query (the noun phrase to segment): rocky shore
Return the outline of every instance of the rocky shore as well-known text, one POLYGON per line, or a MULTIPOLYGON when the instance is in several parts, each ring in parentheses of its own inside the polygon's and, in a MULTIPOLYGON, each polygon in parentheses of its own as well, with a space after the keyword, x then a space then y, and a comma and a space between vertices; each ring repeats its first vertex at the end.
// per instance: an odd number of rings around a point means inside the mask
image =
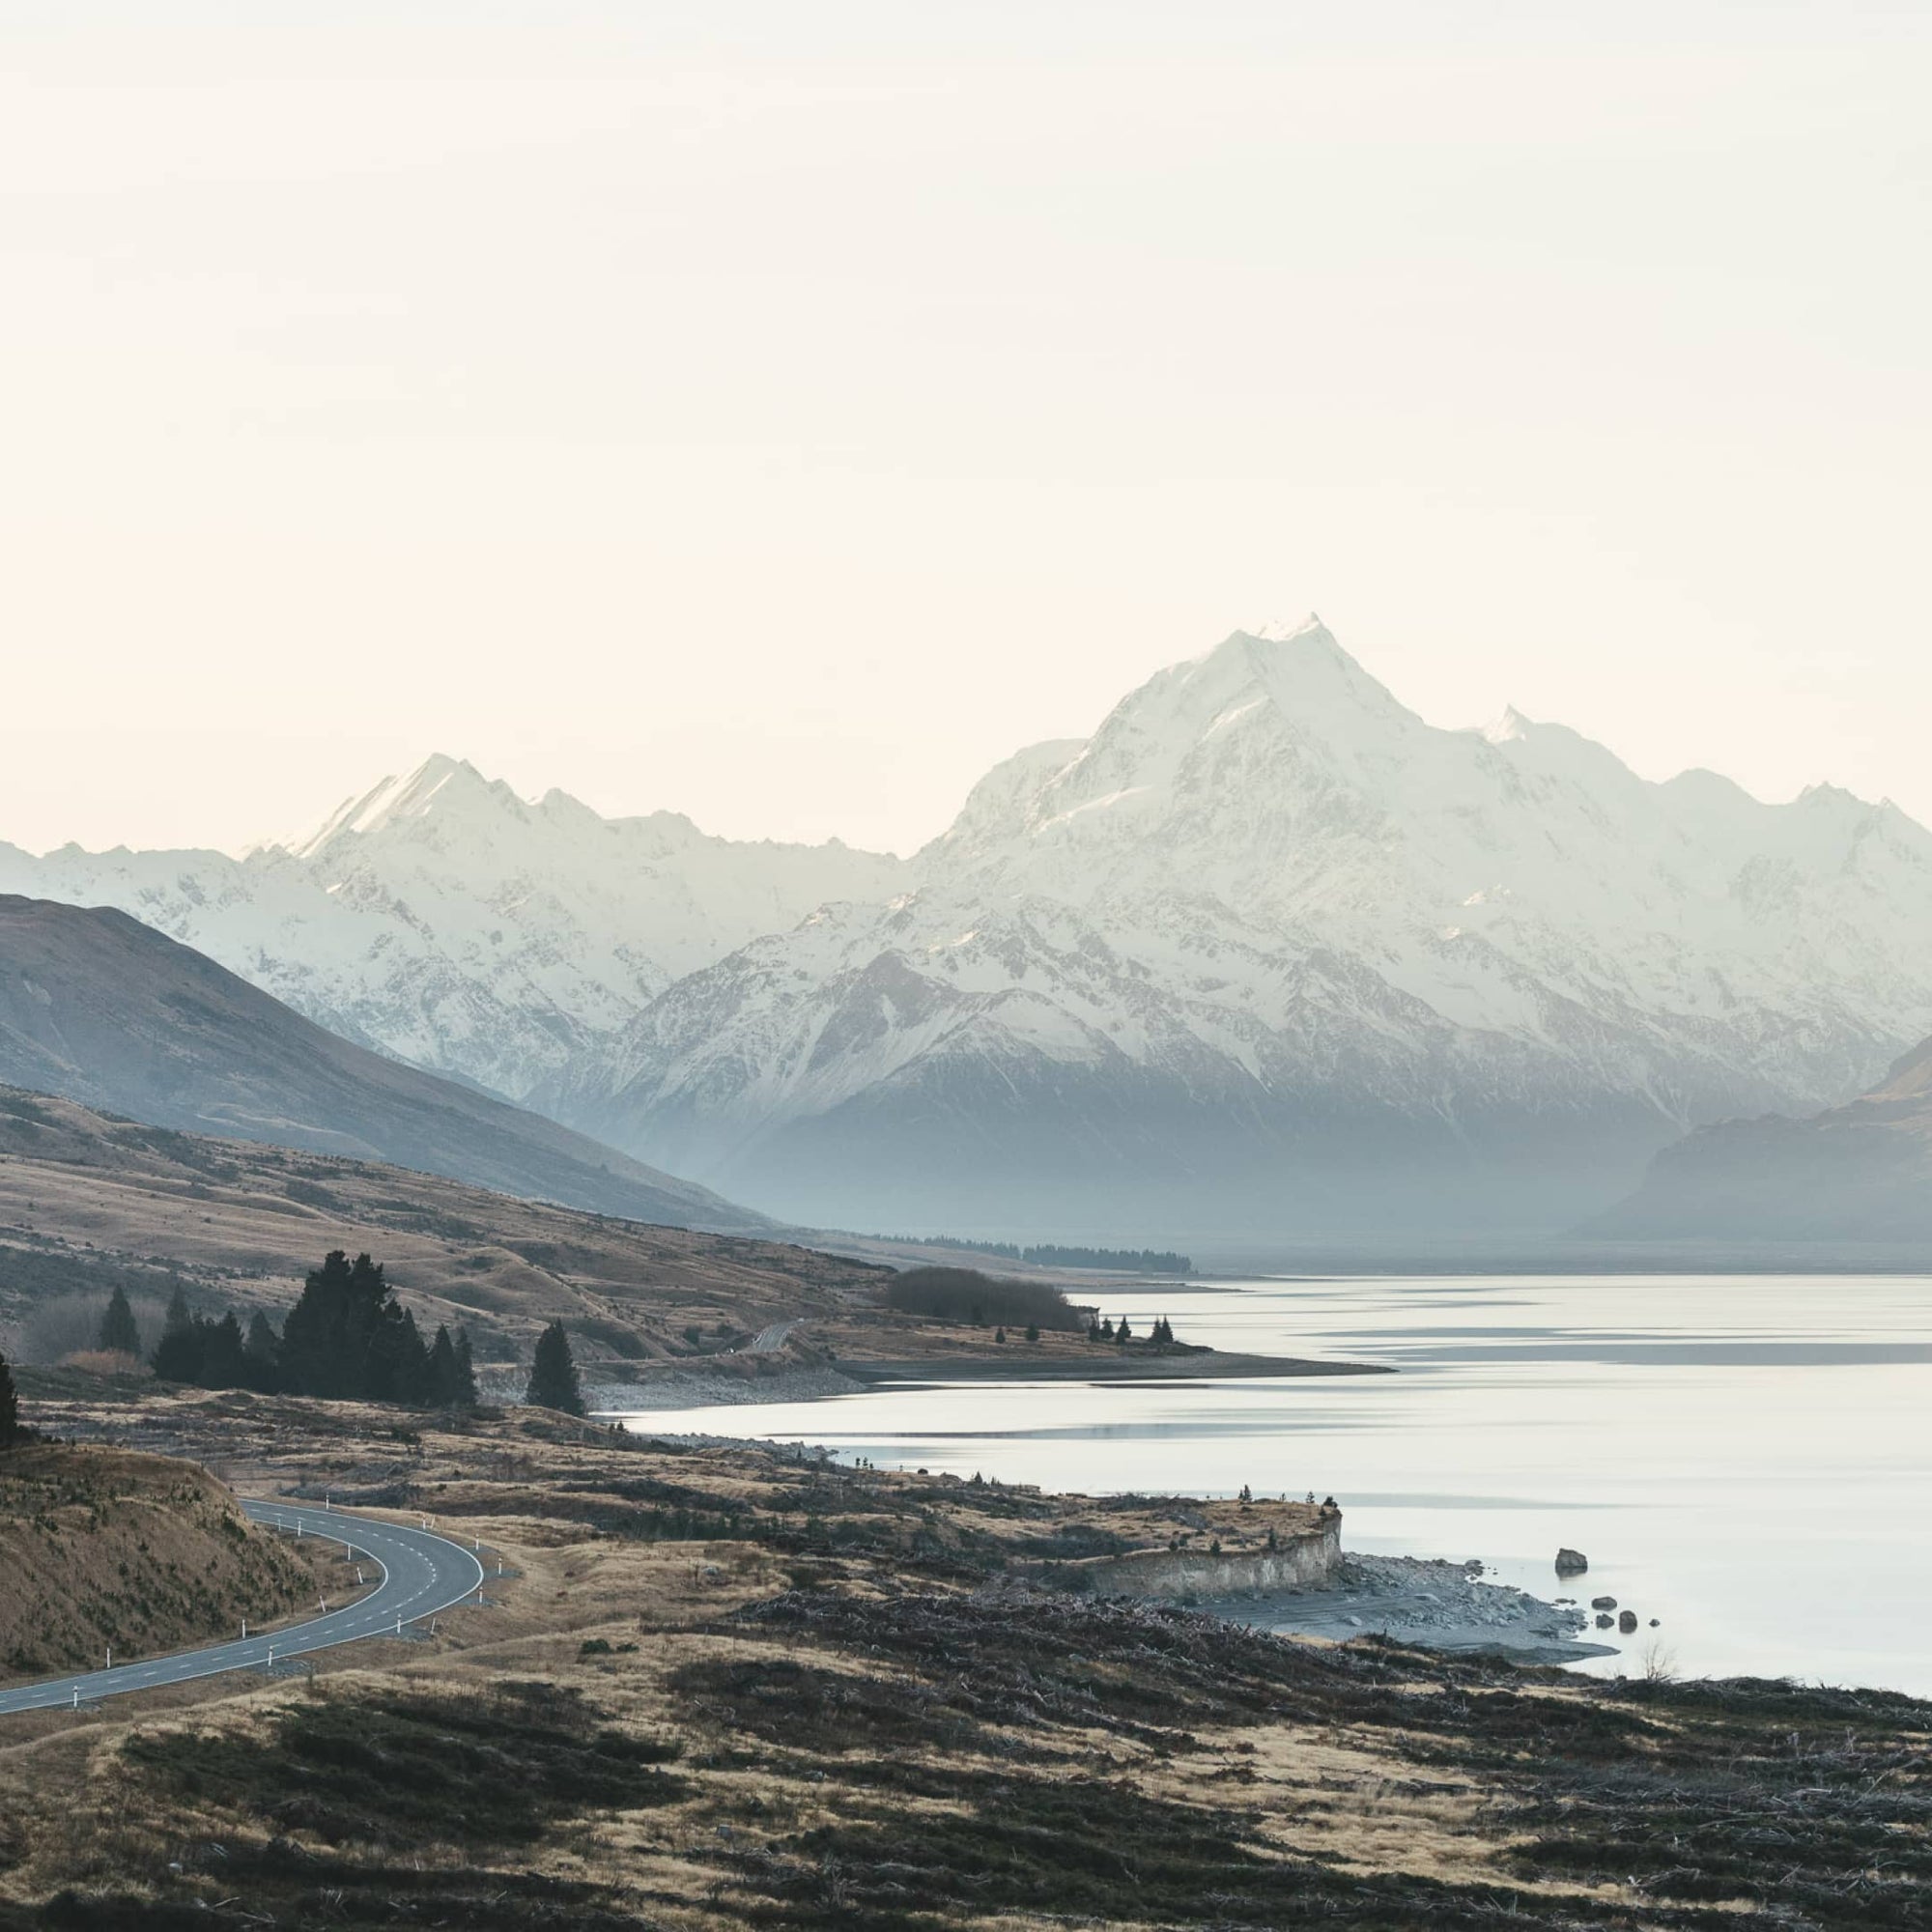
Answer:
POLYGON ((1615 1654, 1615 1646, 1578 1639, 1592 1619, 1580 1608, 1541 1600, 1522 1590, 1481 1580, 1481 1565, 1350 1553, 1343 1558, 1332 1587, 1203 1602, 1197 1607, 1259 1629, 1341 1641, 1373 1634, 1435 1650, 1503 1657, 1518 1662, 1549 1664, 1615 1654))

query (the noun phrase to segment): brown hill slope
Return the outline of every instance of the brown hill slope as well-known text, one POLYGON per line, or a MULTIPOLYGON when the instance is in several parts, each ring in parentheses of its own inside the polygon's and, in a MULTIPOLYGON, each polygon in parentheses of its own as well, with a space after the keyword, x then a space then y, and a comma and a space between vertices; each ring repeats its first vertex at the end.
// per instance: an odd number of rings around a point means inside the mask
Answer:
POLYGON ((1803 1120, 1776 1116, 1717 1123, 1697 1130, 1656 1155, 1638 1192, 1589 1227, 1588 1233, 1634 1238, 1887 1242, 1932 1241, 1932 1039, 1898 1060, 1883 1084, 1857 1100, 1803 1120))
POLYGON ((105 1117, 72 1101, 0 1088, 0 1348, 39 1305, 65 1295, 103 1299, 115 1285, 163 1297, 182 1279, 207 1303, 285 1309, 305 1274, 330 1247, 374 1252, 420 1321, 468 1323, 482 1360, 526 1359, 536 1329, 554 1318, 569 1321, 582 1359, 658 1360, 714 1354, 721 1325, 740 1336, 785 1318, 838 1312, 870 1300, 882 1269, 778 1242, 635 1223, 504 1195, 400 1168, 206 1138, 105 1117))
POLYGON ((236 1619, 245 1616, 259 1626, 312 1603, 313 1573, 298 1555, 247 1523, 227 1489, 191 1463, 116 1449, 42 1442, 0 1454, 0 1677, 27 1677, 101 1664, 109 1641, 124 1661, 234 1634, 236 1619))
POLYGON ((641 1220, 743 1232, 771 1226, 763 1218, 524 1109, 362 1049, 322 1029, 210 960, 122 913, 0 895, 0 1082, 63 1095, 159 1125, 398 1164, 503 1191, 641 1220))

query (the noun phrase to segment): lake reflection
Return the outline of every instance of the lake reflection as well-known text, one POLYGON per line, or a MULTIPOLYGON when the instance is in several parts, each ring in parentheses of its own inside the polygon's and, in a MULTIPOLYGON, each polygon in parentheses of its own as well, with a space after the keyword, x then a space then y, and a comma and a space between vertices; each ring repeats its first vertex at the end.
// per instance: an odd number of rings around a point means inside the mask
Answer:
POLYGON ((1345 1506, 1345 1544, 1371 1551, 1486 1558, 1510 1581, 1551 1595, 1554 1549, 1571 1544, 1591 1559, 1581 1595, 1610 1594, 1662 1628, 1642 1631, 1605 1669, 1635 1669, 1656 1640, 1686 1674, 1744 1672, 1882 1685, 1932 1696, 1932 1282, 1925 1277, 1640 1276, 1267 1280, 1215 1290, 1102 1297, 1110 1312, 1171 1317, 1179 1337, 1230 1350, 1378 1362, 1399 1375, 1294 1380, 886 1389, 806 1404, 648 1412, 636 1426, 820 1442, 845 1456, 1075 1491, 1333 1492, 1345 1506))

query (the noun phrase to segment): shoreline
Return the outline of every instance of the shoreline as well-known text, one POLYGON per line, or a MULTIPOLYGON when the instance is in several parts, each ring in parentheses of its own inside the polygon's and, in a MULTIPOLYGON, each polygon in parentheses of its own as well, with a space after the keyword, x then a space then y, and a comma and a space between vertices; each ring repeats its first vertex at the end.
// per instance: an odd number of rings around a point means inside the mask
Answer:
POLYGON ((1495 1657, 1525 1665, 1569 1664, 1623 1654, 1624 1646, 1583 1636, 1592 1620, 1578 1605, 1544 1600, 1517 1587, 1481 1580, 1483 1565, 1434 1558, 1384 1556, 1344 1551, 1336 1582, 1326 1587, 1242 1597, 1199 1598, 1191 1606, 1227 1621, 1283 1635, 1340 1642, 1370 1635, 1448 1655, 1495 1657))
MULTIPOLYGON (((1344 1550, 1335 1580, 1324 1585, 1175 1597, 1153 1592, 1107 1593, 1116 1600, 1139 1605, 1176 1605, 1236 1627, 1285 1637, 1342 1643, 1369 1635, 1450 1657, 1491 1658, 1523 1665, 1561 1666, 1624 1655, 1627 1645, 1595 1641, 1591 1616, 1573 1599, 1546 1600, 1517 1586, 1484 1580, 1484 1563, 1433 1557, 1380 1555, 1344 1550)), ((744 1449, 790 1455, 802 1463, 838 1463, 837 1455, 823 1444, 677 1431, 663 1439, 685 1447, 744 1449)))
MULTIPOLYGON (((584 1389, 589 1413, 601 1420, 663 1410, 760 1406, 824 1400, 880 1389, 975 1385, 995 1383, 1153 1385, 1189 1380, 1261 1379, 1393 1375, 1396 1371, 1383 1365, 1204 1351, 1168 1357, 1060 1361, 984 1356, 847 1360, 812 1365, 790 1365, 746 1374, 672 1369, 646 1381, 601 1381, 584 1389)), ((481 1376, 488 1399, 515 1401, 519 1392, 497 1391, 488 1371, 481 1376)))

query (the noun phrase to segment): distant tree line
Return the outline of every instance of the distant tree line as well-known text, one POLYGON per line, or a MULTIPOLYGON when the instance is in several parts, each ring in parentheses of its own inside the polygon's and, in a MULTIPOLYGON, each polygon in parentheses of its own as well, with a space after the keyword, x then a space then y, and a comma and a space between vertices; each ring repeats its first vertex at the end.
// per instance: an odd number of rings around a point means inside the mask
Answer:
MULTIPOLYGON (((396 1300, 383 1270, 365 1252, 351 1263, 343 1251, 333 1251, 306 1278, 302 1293, 278 1332, 266 1314, 256 1311, 244 1331, 233 1309, 216 1319, 190 1307, 184 1290, 177 1288, 152 1363, 157 1378, 192 1385, 385 1403, 420 1408, 475 1406, 478 1399, 468 1331, 440 1325, 432 1341, 425 1344, 412 1314, 396 1300)), ((118 1288, 102 1318, 99 1347, 131 1353, 139 1347, 131 1309, 118 1288)))
POLYGON ((1192 1258, 1175 1251, 1133 1250, 1054 1244, 1023 1245, 1008 1242, 972 1240, 943 1236, 909 1236, 900 1235, 872 1237, 917 1246, 950 1247, 1030 1265, 1105 1270, 1126 1273, 1180 1275, 1194 1272, 1192 1258))

